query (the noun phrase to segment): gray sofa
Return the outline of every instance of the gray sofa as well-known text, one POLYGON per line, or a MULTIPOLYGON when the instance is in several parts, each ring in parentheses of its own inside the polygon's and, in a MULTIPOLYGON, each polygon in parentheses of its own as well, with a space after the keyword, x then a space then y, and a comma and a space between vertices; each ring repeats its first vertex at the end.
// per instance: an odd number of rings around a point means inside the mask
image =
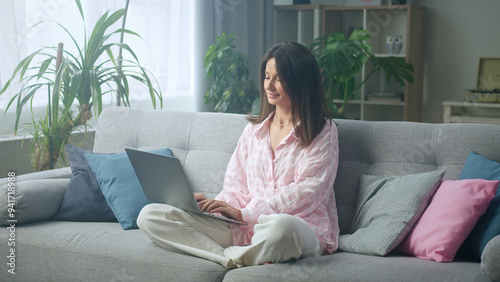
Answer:
MULTIPOLYGON (((229 270, 213 262, 166 250, 153 243, 138 229, 123 230, 118 222, 75 222, 50 220, 59 208, 72 172, 67 168, 16 176, 16 229, 0 228, 0 280, 5 281, 245 281, 489 281, 488 277, 500 277, 500 235, 490 242, 483 253, 483 262, 459 261, 440 263, 393 253, 386 256, 373 256, 339 251, 331 255, 271 265, 248 267, 229 270), (15 241, 15 259, 12 260, 10 242, 15 241), (11 266, 15 266, 15 274, 7 273, 11 266)), ((500 161, 500 126, 472 124, 431 124, 400 122, 371 122, 348 120, 336 120, 339 131, 340 160, 335 189, 341 235, 348 232, 356 209, 360 176, 364 174, 379 175, 402 175, 446 168, 444 179, 457 179, 471 149, 495 161, 500 161)), ((214 196, 221 188, 227 164, 246 122, 244 116, 230 114, 154 111, 114 107, 105 110, 98 121, 93 151, 99 153, 120 153, 127 147, 150 150, 168 147, 181 160, 192 186, 209 196, 214 196)), ((7 196, 2 194, 0 201, 0 218, 5 226, 7 219, 7 196)), ((0 179, 1 192, 7 194, 8 178, 0 179)))

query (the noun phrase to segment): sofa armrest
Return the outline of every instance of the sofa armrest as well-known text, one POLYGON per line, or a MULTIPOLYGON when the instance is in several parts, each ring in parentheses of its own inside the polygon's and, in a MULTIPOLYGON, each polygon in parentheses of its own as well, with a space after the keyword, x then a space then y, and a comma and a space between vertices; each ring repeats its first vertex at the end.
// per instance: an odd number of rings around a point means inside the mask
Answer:
MULTIPOLYGON (((16 175, 15 177, 15 181, 18 182, 31 180, 46 179, 52 179, 71 178, 72 176, 71 168, 69 167, 66 167, 62 168, 43 171, 29 173, 21 175, 16 175)), ((0 178, 0 186, 2 186, 8 183, 9 182, 8 177, 4 178, 0 178)))
POLYGON ((500 282, 500 235, 499 235, 490 240, 483 251, 481 258, 481 269, 484 274, 488 278, 493 281, 500 282))
POLYGON ((21 181, 16 181, 11 184, 5 184, 0 186, 0 225, 4 226, 14 223, 17 225, 30 222, 50 220, 60 207, 70 178, 63 178, 61 179, 44 179, 21 181))

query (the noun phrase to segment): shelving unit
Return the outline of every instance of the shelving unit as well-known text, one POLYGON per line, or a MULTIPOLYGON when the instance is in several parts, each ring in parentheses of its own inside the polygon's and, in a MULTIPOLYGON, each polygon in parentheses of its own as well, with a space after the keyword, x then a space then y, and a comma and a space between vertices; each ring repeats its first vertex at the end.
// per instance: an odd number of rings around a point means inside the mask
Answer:
MULTIPOLYGON (((347 118, 366 120, 389 120, 422 121, 422 113, 423 69, 426 8, 410 5, 337 7, 317 5, 291 5, 289 6, 275 6, 275 13, 274 34, 275 42, 288 41, 296 41, 308 46, 317 37, 339 31, 348 36, 356 28, 363 28, 370 34, 373 53, 378 57, 392 56, 404 58, 406 62, 412 64, 415 68, 413 84, 401 87, 393 81, 386 83, 384 74, 376 73, 362 86, 360 90, 347 105, 344 113, 347 118), (403 93, 403 102, 367 101, 367 94, 373 92, 403 93), (397 54, 389 54, 385 48, 387 35, 402 35, 402 50, 397 54)), ((372 67, 367 63, 355 81, 362 81, 370 72, 372 67)), ((340 105, 342 100, 334 100, 340 105)))
POLYGON ((301 43, 308 46, 312 43, 314 39, 322 35, 322 11, 325 6, 319 5, 279 5, 274 7, 274 41, 276 42, 293 41, 301 43))

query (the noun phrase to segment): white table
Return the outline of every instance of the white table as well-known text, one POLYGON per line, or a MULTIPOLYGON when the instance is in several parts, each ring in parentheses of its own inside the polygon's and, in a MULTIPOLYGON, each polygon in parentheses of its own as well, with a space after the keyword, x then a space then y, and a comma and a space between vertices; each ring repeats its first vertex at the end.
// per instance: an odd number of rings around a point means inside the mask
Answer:
POLYGON ((448 101, 444 101, 442 104, 444 109, 443 122, 446 123, 487 123, 500 124, 500 103, 476 103, 468 102, 448 101))

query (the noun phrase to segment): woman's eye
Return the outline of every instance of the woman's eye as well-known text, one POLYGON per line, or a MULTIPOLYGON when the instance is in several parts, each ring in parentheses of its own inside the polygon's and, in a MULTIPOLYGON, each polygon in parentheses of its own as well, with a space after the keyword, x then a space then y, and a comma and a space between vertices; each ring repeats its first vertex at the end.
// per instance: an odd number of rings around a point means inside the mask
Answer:
POLYGON ((266 76, 265 79, 268 80, 271 78, 266 76))

